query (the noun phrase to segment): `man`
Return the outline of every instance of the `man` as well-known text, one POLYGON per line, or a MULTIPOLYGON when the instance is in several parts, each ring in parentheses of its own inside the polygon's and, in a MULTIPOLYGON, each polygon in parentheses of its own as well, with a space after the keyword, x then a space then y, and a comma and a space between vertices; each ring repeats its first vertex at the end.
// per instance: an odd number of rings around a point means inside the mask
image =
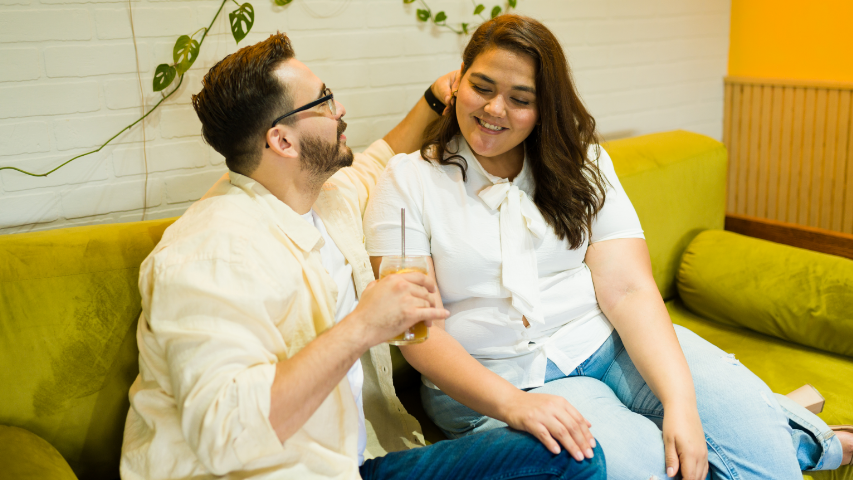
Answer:
MULTIPOLYGON (((417 322, 447 318, 448 312, 434 307, 432 280, 419 273, 392 275, 376 283, 363 244, 361 217, 372 186, 394 152, 415 150, 426 123, 437 117, 423 99, 396 128, 356 157, 346 145, 344 110, 319 78, 296 59, 286 35, 278 34, 226 57, 206 74, 202 91, 192 98, 207 142, 225 156, 230 172, 166 231, 161 241, 141 266, 139 284, 144 308, 139 324, 140 374, 130 391, 131 403, 123 445, 121 473, 125 480, 191 479, 388 478, 403 474, 416 478, 509 478, 521 477, 604 478, 602 450, 591 460, 577 461, 564 452, 552 454, 530 435, 505 429, 478 436, 410 449, 424 444, 416 421, 404 411, 394 392, 387 340, 417 322)), ((440 94, 447 97, 448 85, 437 85, 440 94)))

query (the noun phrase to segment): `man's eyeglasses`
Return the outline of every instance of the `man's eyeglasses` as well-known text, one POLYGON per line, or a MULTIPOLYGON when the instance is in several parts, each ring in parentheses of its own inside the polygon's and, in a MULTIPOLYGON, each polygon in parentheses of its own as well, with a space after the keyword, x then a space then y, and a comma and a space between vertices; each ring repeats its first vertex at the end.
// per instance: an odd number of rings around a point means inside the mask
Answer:
MULTIPOLYGON (((322 92, 323 96, 316 100, 291 111, 275 119, 270 128, 275 127, 277 123, 286 118, 297 113, 310 109, 325 102, 326 102, 333 116, 336 116, 336 109, 333 92, 329 88, 325 88, 322 92)), ((268 143, 265 148, 269 148, 268 143)))

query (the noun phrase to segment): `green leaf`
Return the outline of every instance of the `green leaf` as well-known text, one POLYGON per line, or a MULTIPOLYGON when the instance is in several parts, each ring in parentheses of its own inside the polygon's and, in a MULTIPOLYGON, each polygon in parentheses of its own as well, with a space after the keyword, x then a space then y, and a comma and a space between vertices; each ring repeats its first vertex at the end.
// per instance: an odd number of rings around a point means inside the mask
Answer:
POLYGON ((252 5, 248 3, 244 3, 236 10, 228 14, 232 33, 235 39, 236 43, 238 43, 247 36, 253 25, 254 19, 254 11, 252 5))
POLYGON ((468 23, 462 23, 461 26, 464 34, 468 34, 468 23))
POLYGON ((509 9, 510 8, 516 8, 517 4, 517 0, 508 0, 509 9))
POLYGON ((417 12, 417 16, 419 20, 424 22, 428 21, 431 15, 430 11, 428 10, 422 9, 418 9, 417 12))
POLYGON ((502 10, 500 6, 496 6, 492 9, 491 14, 491 18, 495 18, 496 17, 500 14, 502 10))
POLYGON ((186 35, 182 35, 178 39, 173 49, 173 56, 176 72, 180 75, 184 74, 192 65, 198 56, 200 47, 199 42, 186 35))
POLYGON ((294 0, 274 0, 275 4, 279 6, 284 6, 292 2, 294 0))
POLYGON ((475 15, 479 15, 481 13, 485 10, 485 6, 482 4, 480 4, 476 6, 473 14, 475 15))
POLYGON ((447 18, 447 16, 444 11, 440 11, 435 15, 434 19, 434 23, 438 24, 445 21, 447 18))
POLYGON ((410 4, 415 2, 417 0, 403 0, 403 3, 406 4, 410 4))
POLYGON ((175 68, 166 64, 160 64, 156 69, 153 81, 153 90, 156 92, 163 90, 170 85, 178 73, 175 68))

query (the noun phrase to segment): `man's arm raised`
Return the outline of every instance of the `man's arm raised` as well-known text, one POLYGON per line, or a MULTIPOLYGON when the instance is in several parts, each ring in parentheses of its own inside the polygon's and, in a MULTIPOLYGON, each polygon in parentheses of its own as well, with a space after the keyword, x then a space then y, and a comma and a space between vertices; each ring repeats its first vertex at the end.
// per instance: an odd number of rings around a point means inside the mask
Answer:
POLYGON ((434 320, 444 320, 450 313, 442 308, 435 308, 431 293, 435 292, 435 283, 431 278, 419 273, 390 275, 378 282, 372 282, 365 290, 355 310, 336 325, 321 335, 292 357, 278 363, 272 387, 269 419, 279 439, 283 442, 301 428, 340 381, 359 357, 371 347, 393 337, 417 322, 424 321, 429 325, 434 320))

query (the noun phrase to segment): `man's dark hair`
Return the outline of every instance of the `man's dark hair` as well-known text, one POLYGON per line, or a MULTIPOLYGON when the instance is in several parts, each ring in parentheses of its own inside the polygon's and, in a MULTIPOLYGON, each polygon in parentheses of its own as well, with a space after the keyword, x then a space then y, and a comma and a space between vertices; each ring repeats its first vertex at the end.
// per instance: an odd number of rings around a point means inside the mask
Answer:
POLYGON ((295 54, 286 34, 276 33, 266 40, 243 48, 227 56, 211 68, 204 78, 202 91, 192 97, 193 106, 202 124, 202 133, 206 142, 225 157, 228 169, 244 175, 250 175, 259 165, 266 133, 275 118, 292 109, 292 99, 284 84, 275 74, 275 70, 282 62, 294 58, 295 54))

